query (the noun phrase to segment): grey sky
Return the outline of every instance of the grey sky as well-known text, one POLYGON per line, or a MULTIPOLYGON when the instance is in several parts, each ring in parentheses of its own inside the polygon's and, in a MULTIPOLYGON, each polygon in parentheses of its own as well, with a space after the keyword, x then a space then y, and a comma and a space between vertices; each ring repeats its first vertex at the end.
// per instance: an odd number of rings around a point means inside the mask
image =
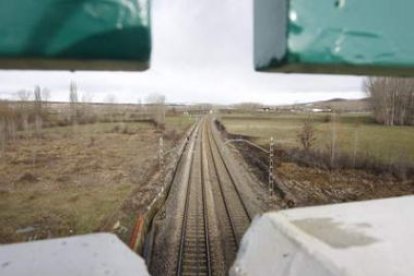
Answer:
POLYGON ((191 103, 198 102, 231 103, 250 101, 275 104, 301 102, 339 97, 346 98, 361 98, 361 77, 350 77, 311 75, 295 75, 256 73, 253 69, 253 34, 252 1, 226 0, 154 0, 152 5, 153 9, 153 53, 151 63, 151 69, 145 72, 76 72, 0 71, 0 96, 10 98, 14 92, 23 89, 31 89, 36 85, 49 88, 52 92, 52 100, 67 100, 70 80, 76 81, 80 91, 93 95, 94 101, 103 101, 109 93, 115 95, 119 102, 136 102, 140 97, 143 101, 149 93, 160 93, 165 94, 169 102, 191 103))

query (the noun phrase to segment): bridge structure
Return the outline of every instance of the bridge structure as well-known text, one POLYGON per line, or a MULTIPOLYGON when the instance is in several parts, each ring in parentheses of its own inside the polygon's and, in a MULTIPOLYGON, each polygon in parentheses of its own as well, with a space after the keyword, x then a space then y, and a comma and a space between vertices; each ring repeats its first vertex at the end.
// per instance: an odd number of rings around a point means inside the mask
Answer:
MULTIPOLYGON (((299 209, 267 214, 254 219, 243 238, 237 236, 240 250, 231 271, 233 275, 412 275, 414 268, 410 260, 414 226, 411 222, 414 196, 400 198, 299 209)), ((315 1, 303 0, 254 0, 254 66, 257 71, 293 73, 316 73, 414 76, 414 35, 412 31, 414 2, 403 0, 381 0, 371 1, 349 0, 315 1)), ((27 0, 0 1, 0 69, 89 70, 122 70, 141 71, 149 68, 151 53, 151 35, 150 0, 84 0, 72 1, 50 0, 37 1, 27 0)), ((0 246, 0 274, 9 276, 22 275, 147 275, 148 271, 140 257, 128 249, 115 237, 109 234, 94 234, 86 236, 0 246)))

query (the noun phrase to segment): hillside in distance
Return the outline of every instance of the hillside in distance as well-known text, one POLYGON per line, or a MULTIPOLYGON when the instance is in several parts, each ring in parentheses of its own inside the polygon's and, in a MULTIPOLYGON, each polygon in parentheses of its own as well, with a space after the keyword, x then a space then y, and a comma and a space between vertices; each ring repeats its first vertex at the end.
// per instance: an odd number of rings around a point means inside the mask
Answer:
POLYGON ((370 98, 352 99, 335 98, 323 101, 311 102, 307 103, 284 106, 285 107, 291 107, 313 109, 322 109, 324 110, 329 109, 338 111, 343 112, 362 112, 370 110, 369 99, 370 98))

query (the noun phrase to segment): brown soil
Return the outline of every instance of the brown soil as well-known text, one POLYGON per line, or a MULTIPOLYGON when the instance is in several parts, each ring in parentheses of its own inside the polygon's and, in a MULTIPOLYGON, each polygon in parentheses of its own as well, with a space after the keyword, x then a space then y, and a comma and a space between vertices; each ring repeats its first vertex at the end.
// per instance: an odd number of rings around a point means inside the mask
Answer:
MULTIPOLYGON (((137 212, 148 205, 156 194, 158 171, 158 133, 151 123, 107 123, 63 128, 43 129, 41 135, 35 136, 22 134, 20 138, 8 143, 0 159, 0 243, 6 243, 65 236, 100 231, 115 231, 126 241, 137 212)), ((177 135, 171 135, 164 140, 166 150, 172 149, 185 129, 180 129, 177 135)))
POLYGON ((324 170, 306 167, 301 167, 294 163, 283 163, 277 168, 277 172, 283 180, 284 185, 287 189, 294 197, 296 206, 304 206, 325 204, 366 200, 407 195, 414 193, 414 180, 402 181, 390 176, 379 176, 360 170, 335 170, 331 172, 324 170))
MULTIPOLYGON (((389 174, 378 175, 364 170, 340 169, 332 170, 309 167, 302 166, 293 162, 285 162, 276 157, 283 155, 283 150, 275 150, 275 170, 274 177, 276 181, 275 191, 276 191, 273 203, 269 204, 269 208, 274 209, 327 204, 393 197, 414 194, 414 179, 410 178, 406 180, 402 180, 389 174)), ((250 169, 266 186, 268 181, 268 166, 269 160, 268 154, 262 152, 256 148, 245 143, 236 143, 235 146, 243 158, 250 165, 250 169)), ((239 138, 222 129, 222 135, 229 139, 239 138)), ((241 137, 247 139, 250 137, 241 137)))

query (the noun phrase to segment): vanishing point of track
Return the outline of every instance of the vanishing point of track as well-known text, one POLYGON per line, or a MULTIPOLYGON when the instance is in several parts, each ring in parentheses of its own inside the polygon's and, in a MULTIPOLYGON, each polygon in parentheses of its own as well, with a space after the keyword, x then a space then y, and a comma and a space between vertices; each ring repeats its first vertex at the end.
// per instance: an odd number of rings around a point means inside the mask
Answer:
POLYGON ((251 221, 251 217, 242 198, 241 194, 229 166, 226 162, 218 142, 212 130, 211 120, 204 120, 198 130, 195 151, 192 156, 192 162, 186 189, 186 196, 182 221, 176 270, 176 275, 216 275, 224 273, 216 268, 215 262, 223 261, 218 259, 216 250, 220 250, 226 260, 225 269, 228 269, 235 257, 241 238, 251 221), (213 226, 220 229, 221 249, 213 245, 211 230, 213 226), (206 195, 209 191, 214 193, 214 201, 209 200, 206 195), (213 217, 219 217, 221 221, 215 221, 213 217), (207 173, 211 180, 207 181, 207 173), (211 212, 215 212, 215 216, 211 216, 211 212), (206 167, 211 168, 206 171, 206 167))

